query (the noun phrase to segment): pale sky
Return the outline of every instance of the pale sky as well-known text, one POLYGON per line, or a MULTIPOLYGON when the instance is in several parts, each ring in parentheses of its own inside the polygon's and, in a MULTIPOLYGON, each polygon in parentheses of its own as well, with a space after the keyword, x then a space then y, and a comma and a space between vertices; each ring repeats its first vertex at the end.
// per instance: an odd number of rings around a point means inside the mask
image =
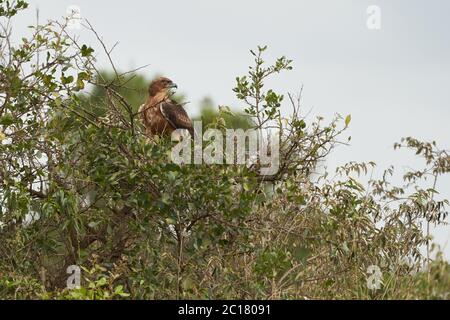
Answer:
MULTIPOLYGON (((329 158, 327 164, 331 168, 349 161, 375 161, 378 165, 375 177, 392 163, 401 175, 408 167, 418 168, 420 162, 414 160, 412 153, 393 151, 392 144, 404 136, 413 136, 421 139, 436 140, 443 149, 450 149, 450 0, 353 0, 267 1, 263 0, 241 1, 176 0, 166 1, 114 1, 61 0, 55 1, 29 0, 31 9, 17 17, 16 32, 35 22, 35 8, 39 8, 41 21, 64 16, 69 5, 77 5, 81 10, 81 16, 92 23, 107 45, 120 42, 112 54, 117 66, 123 71, 150 63, 144 71, 150 78, 156 74, 164 74, 178 84, 179 89, 191 102, 187 112, 195 114, 202 98, 209 95, 216 104, 242 107, 235 98, 232 90, 236 76, 244 74, 252 61, 248 51, 260 44, 269 46, 267 61, 282 55, 294 60, 294 70, 281 75, 268 85, 284 93, 295 92, 304 84, 304 111, 312 109, 311 115, 323 115, 329 118, 335 113, 352 115, 351 129, 347 132, 352 136, 351 146, 338 148, 329 158), (377 5, 381 10, 381 30, 369 30, 366 25, 368 16, 366 12, 369 5, 377 5)), ((434 230, 436 241, 445 248, 446 258, 450 258, 450 225, 434 230)), ((442 197, 450 198, 450 175, 442 177, 438 187, 442 197)), ((72 31, 95 48, 100 48, 88 31, 82 29, 72 31)), ((101 65, 107 66, 106 57, 99 55, 101 65)))

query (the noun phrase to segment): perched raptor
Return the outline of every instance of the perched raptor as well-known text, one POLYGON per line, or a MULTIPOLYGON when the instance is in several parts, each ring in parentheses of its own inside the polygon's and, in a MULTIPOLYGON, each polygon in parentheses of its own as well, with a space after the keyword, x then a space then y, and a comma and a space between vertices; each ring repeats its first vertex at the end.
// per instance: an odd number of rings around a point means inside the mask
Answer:
POLYGON ((159 77, 150 84, 148 92, 149 96, 146 102, 140 107, 139 111, 141 118, 146 130, 146 134, 150 137, 156 135, 169 135, 176 129, 187 129, 193 139, 194 133, 192 122, 188 115, 182 106, 171 99, 172 90, 178 86, 169 79, 164 77, 159 77))

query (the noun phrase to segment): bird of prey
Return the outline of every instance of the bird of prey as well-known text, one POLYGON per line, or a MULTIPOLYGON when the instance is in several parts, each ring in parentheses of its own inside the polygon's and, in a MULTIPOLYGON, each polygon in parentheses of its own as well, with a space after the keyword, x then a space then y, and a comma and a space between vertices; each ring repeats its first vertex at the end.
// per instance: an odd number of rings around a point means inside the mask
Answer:
POLYGON ((149 96, 146 102, 140 106, 139 113, 144 126, 147 136, 151 137, 155 135, 170 135, 175 129, 184 129, 188 130, 192 139, 194 136, 194 131, 192 122, 182 105, 177 103, 171 99, 173 89, 177 88, 177 85, 167 78, 163 77, 160 77, 151 82, 148 92, 149 96))

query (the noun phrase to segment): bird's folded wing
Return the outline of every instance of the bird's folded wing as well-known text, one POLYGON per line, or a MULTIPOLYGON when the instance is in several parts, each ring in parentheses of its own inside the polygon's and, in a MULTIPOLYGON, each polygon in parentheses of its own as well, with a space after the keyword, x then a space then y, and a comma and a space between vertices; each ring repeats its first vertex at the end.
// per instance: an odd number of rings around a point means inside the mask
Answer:
POLYGON ((178 104, 171 102, 162 102, 160 105, 160 110, 165 119, 169 122, 170 125, 177 129, 187 129, 193 137, 193 127, 192 122, 188 115, 182 106, 178 104))

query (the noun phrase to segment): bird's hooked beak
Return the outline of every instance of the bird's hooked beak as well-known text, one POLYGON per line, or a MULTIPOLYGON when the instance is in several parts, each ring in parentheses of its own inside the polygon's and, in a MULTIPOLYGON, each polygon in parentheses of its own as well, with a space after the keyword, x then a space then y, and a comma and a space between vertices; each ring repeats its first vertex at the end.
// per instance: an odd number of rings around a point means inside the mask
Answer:
POLYGON ((175 83, 171 82, 172 83, 168 84, 167 89, 168 94, 171 96, 175 94, 175 90, 177 89, 177 85, 175 83))

